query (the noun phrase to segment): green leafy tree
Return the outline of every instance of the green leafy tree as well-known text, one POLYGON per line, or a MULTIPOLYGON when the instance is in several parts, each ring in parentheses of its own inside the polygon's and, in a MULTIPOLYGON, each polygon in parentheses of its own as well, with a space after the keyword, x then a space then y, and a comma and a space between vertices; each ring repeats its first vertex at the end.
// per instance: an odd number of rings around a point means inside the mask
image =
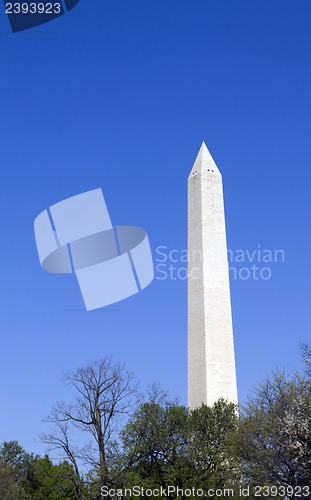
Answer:
POLYGON ((30 462, 32 456, 26 453, 23 448, 19 445, 17 441, 11 441, 9 442, 4 442, 0 448, 0 496, 1 500, 23 500, 28 498, 22 485, 23 479, 30 462))
POLYGON ((26 453, 24 449, 19 445, 17 441, 12 441, 3 443, 0 449, 0 500, 78 500, 78 496, 74 484, 75 477, 73 468, 68 462, 64 461, 54 465, 47 455, 43 457, 36 455, 26 453))
POLYGON ((143 404, 135 413, 133 417, 127 424, 121 434, 124 454, 126 486, 138 485, 146 488, 165 487, 169 485, 175 485, 181 487, 189 475, 189 463, 187 457, 187 411, 185 407, 167 403, 163 406, 152 402, 143 404))
POLYGON ((53 464, 47 455, 43 457, 35 456, 28 466, 23 482, 23 486, 25 490, 29 495, 32 500, 77 500, 78 498, 74 483, 74 471, 72 466, 67 461, 63 461, 58 464, 53 464))
POLYGON ((14 479, 16 483, 20 482, 20 481, 24 474, 32 457, 31 455, 27 454, 23 448, 19 445, 17 441, 12 441, 8 442, 4 442, 1 446, 0 451, 0 459, 5 465, 11 469, 12 473, 14 473, 14 479))
MULTIPOLYGON (((124 456, 124 483, 127 488, 136 485, 146 488, 166 488, 173 485, 182 492, 188 491, 184 498, 194 498, 189 495, 189 489, 200 489, 223 488, 238 481, 240 477, 240 472, 236 455, 232 456, 232 445, 229 438, 236 430, 238 423, 237 411, 234 405, 221 400, 210 408, 205 405, 189 412, 186 407, 165 401, 164 404, 150 403, 144 403, 135 413, 133 417, 127 424, 121 434, 124 456)), ((169 498, 178 498, 176 491, 169 495, 169 498)))
POLYGON ((15 478, 15 473, 4 461, 0 459, 0 496, 1 500, 9 500, 16 499, 20 500, 20 499, 24 498, 23 491, 19 484, 16 483, 15 478))
POLYGON ((225 488, 239 483, 241 476, 240 464, 232 444, 232 437, 238 428, 238 414, 236 405, 220 399, 211 407, 204 405, 189 412, 188 429, 189 440, 188 453, 191 463, 193 472, 192 479, 193 486, 200 487, 207 489, 225 488))

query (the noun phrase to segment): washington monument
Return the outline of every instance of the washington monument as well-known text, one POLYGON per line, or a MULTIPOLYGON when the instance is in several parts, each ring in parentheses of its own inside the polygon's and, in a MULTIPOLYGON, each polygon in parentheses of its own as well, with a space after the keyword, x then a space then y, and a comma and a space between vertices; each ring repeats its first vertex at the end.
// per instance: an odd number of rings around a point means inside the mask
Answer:
POLYGON ((199 407, 203 403, 210 406, 221 397, 237 404, 237 388, 233 336, 225 223, 222 181, 222 176, 206 146, 203 142, 188 179, 188 404, 189 408, 199 407))

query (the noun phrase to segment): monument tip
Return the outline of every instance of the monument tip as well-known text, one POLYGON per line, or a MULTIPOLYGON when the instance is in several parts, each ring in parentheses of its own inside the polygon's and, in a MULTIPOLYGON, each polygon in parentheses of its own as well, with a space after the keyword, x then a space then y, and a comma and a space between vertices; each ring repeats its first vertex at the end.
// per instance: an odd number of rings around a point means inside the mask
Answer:
POLYGON ((203 141, 191 171, 189 178, 200 172, 208 172, 212 174, 216 174, 221 175, 219 170, 210 153, 204 141, 203 141))

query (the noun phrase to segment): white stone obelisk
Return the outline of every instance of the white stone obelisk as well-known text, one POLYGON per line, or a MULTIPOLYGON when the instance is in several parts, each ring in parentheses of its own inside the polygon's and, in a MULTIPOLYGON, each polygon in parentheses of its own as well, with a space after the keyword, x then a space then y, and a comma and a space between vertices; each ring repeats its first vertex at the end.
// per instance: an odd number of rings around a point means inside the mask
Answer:
POLYGON ((188 179, 188 404, 189 408, 199 407, 203 403, 211 406, 221 397, 231 402, 237 403, 237 388, 232 323, 229 277, 223 196, 222 177, 204 142, 203 143, 188 179))

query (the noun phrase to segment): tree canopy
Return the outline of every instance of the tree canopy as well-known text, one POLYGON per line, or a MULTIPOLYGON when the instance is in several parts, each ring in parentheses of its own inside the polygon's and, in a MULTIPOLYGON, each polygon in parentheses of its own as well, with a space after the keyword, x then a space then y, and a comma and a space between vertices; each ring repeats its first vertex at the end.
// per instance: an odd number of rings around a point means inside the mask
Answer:
MULTIPOLYGON (((74 402, 56 402, 47 421, 52 429, 41 437, 51 450, 61 452, 57 463, 47 455, 42 457, 25 451, 16 441, 4 442, 0 448, 0 500, 94 500, 116 498, 109 490, 122 497, 122 492, 140 488, 134 498, 146 498, 142 489, 164 491, 164 496, 174 499, 183 498, 197 499, 197 490, 211 498, 241 498, 241 488, 248 488, 242 497, 254 498, 255 486, 264 488, 264 498, 291 497, 310 498, 311 470, 311 351, 308 344, 303 344, 300 349, 306 373, 289 376, 283 371, 276 371, 254 388, 245 405, 239 408, 221 398, 212 407, 204 406, 191 410, 173 400, 155 383, 144 396, 138 393, 138 385, 134 375, 107 357, 65 375, 64 381, 72 385, 77 393, 74 402), (81 446, 72 430, 79 431, 90 438, 88 444, 81 446)), ((124 498, 131 498, 128 493, 124 498)))

